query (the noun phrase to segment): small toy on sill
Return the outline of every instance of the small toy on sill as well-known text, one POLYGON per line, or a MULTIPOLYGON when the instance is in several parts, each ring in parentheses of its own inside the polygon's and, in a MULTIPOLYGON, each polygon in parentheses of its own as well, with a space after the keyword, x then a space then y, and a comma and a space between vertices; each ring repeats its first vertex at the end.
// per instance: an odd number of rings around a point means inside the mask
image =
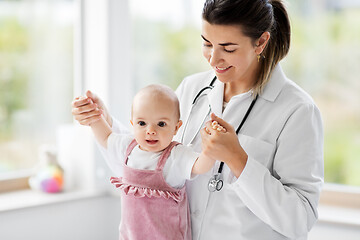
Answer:
POLYGON ((58 162, 56 152, 52 148, 48 146, 44 146, 40 153, 40 160, 42 164, 36 174, 29 179, 29 184, 32 189, 37 190, 48 193, 54 193, 61 192, 63 189, 64 176, 64 172, 58 162))

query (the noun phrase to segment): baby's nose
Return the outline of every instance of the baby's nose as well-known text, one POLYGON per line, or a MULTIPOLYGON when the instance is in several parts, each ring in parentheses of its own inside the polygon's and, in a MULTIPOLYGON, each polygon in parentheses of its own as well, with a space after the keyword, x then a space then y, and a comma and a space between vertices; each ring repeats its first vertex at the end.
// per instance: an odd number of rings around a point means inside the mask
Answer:
POLYGON ((147 129, 147 134, 150 135, 156 135, 156 132, 154 127, 150 125, 149 125, 147 129))

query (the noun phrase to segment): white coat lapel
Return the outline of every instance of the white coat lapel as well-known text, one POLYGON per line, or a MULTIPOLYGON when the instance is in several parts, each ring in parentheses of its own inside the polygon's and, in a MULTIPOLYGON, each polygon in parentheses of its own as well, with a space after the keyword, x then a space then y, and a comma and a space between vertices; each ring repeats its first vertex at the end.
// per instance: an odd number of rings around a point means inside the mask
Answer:
POLYGON ((208 98, 211 109, 211 112, 215 113, 218 117, 222 117, 223 98, 224 90, 224 85, 222 82, 218 81, 217 80, 213 89, 212 89, 208 95, 208 98))
POLYGON ((200 130, 202 128, 210 113, 210 110, 220 117, 222 116, 222 112, 223 92, 224 87, 223 83, 217 81, 214 86, 213 90, 206 90, 201 96, 195 104, 191 112, 188 117, 187 123, 187 126, 184 126, 184 133, 183 144, 186 145, 191 144, 200 130), (208 94, 204 97, 203 94, 208 94))
POLYGON ((210 111, 209 104, 208 100, 206 96, 201 96, 192 108, 184 127, 183 138, 182 144, 187 145, 191 144, 193 141, 195 137, 199 132, 201 128, 203 123, 208 115, 209 111, 210 111))

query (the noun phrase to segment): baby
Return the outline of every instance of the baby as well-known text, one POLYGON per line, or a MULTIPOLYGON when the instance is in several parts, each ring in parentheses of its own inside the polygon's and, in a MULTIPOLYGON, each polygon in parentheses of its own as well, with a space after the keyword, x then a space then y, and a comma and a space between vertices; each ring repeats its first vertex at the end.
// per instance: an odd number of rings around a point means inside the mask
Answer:
MULTIPOLYGON (((161 85, 149 85, 138 92, 134 98, 132 107, 131 122, 133 129, 133 135, 113 133, 109 125, 103 118, 90 126, 98 142, 107 150, 111 159, 107 161, 114 164, 122 164, 122 173, 118 178, 112 177, 111 182, 122 191, 121 198, 121 210, 120 239, 191 239, 191 231, 190 218, 187 195, 185 189, 185 181, 191 179, 194 175, 205 173, 211 169, 216 159, 194 152, 191 148, 172 141, 173 137, 181 126, 179 103, 176 95, 171 88, 161 85)), ((224 128, 214 121, 211 126, 221 132, 227 132, 224 128)))

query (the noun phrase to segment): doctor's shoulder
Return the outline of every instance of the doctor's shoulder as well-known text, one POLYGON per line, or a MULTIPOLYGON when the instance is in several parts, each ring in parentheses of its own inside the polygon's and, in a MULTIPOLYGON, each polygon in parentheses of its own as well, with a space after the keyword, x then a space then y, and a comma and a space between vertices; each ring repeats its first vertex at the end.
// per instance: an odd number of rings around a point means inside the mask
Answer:
POLYGON ((286 80, 279 97, 281 99, 289 104, 294 105, 312 105, 316 107, 316 105, 312 97, 301 87, 296 83, 290 79, 286 78, 286 80))
POLYGON ((278 115, 277 120, 281 119, 284 121, 284 125, 290 118, 301 115, 302 118, 307 118, 311 119, 315 118, 317 121, 321 122, 321 115, 320 111, 312 97, 303 89, 293 81, 287 78, 279 94, 274 102, 270 108, 272 110, 271 112, 278 115))

